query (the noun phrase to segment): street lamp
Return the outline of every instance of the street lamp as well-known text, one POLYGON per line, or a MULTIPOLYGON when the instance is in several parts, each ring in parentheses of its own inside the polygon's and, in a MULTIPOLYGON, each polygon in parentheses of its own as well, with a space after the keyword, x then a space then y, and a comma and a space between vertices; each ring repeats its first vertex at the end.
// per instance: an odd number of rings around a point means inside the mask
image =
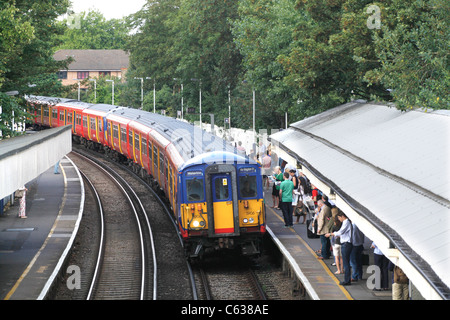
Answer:
POLYGON ((96 79, 89 79, 89 81, 94 82, 94 93, 95 103, 97 103, 96 90, 97 86, 96 85, 96 79))
POLYGON ((78 101, 80 101, 80 80, 78 79, 73 79, 71 80, 76 80, 78 83, 78 101))
MULTIPOLYGON (((253 98, 253 132, 254 140, 256 140, 256 136, 255 123, 255 90, 256 89, 252 88, 253 98)), ((241 82, 246 83, 247 83, 247 80, 244 80, 241 82)))
POLYGON ((228 100, 229 112, 229 116, 228 120, 230 132, 231 134, 231 93, 230 84, 228 87, 228 100))
POLYGON ((142 78, 134 77, 135 80, 141 80, 141 109, 143 109, 143 83, 144 79, 142 78))
POLYGON ((192 81, 199 81, 199 104, 200 120, 200 129, 202 129, 202 103, 201 86, 201 79, 191 78, 192 81))
MULTIPOLYGON (((181 119, 184 119, 183 102, 183 83, 181 83, 181 119)), ((172 79, 176 81, 178 80, 180 80, 182 79, 174 78, 172 79)))
POLYGON ((112 82, 112 105, 114 105, 114 80, 111 80, 107 79, 106 82, 112 82))
MULTIPOLYGON (((156 96, 155 83, 155 79, 152 80, 154 80, 153 87, 153 101, 154 99, 153 104, 154 108, 153 109, 153 113, 156 113, 156 96)), ((146 77, 145 79, 149 80, 153 79, 151 77, 146 77)))

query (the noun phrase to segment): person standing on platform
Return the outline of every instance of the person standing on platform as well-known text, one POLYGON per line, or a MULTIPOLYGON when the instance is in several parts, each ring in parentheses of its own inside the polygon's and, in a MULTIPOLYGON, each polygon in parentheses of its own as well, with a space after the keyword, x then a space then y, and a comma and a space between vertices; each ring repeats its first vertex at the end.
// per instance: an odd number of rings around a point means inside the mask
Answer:
POLYGON ((18 217, 21 218, 27 218, 26 213, 26 192, 29 190, 24 186, 21 188, 20 188, 16 194, 16 196, 20 197, 19 210, 18 217))
POLYGON ((409 300, 409 280, 408 278, 401 268, 389 261, 389 270, 393 272, 392 295, 393 300, 409 300))
POLYGON ((281 207, 285 223, 285 227, 293 227, 292 205, 292 201, 294 186, 293 182, 289 179, 290 177, 289 173, 285 172, 283 177, 284 181, 280 185, 280 189, 279 193, 281 202, 281 207))
POLYGON ((265 155, 262 159, 261 164, 262 162, 263 178, 263 187, 268 188, 269 188, 269 181, 268 176, 270 175, 271 163, 271 157, 269 156, 269 152, 267 151, 265 155))
POLYGON ((375 249, 374 250, 374 263, 379 267, 380 271, 380 278, 381 276, 380 287, 375 287, 374 291, 385 291, 389 289, 389 283, 388 276, 389 272, 388 268, 389 264, 389 261, 379 248, 378 248, 374 242, 372 242, 371 248, 375 249))
POLYGON ((57 160, 59 161, 55 164, 54 169, 54 174, 59 174, 59 170, 60 160, 57 160))
POLYGON ((281 209, 279 207, 280 198, 279 197, 280 184, 283 180, 283 173, 281 172, 281 168, 277 165, 274 170, 274 176, 273 174, 274 182, 272 191, 273 207, 273 208, 277 209, 281 209))
POLYGON ((352 224, 344 213, 340 211, 337 216, 339 220, 342 224, 340 230, 330 233, 328 233, 324 236, 328 237, 333 236, 338 236, 340 237, 342 257, 344 269, 344 281, 341 281, 339 284, 344 286, 351 285, 351 274, 350 257, 353 246, 352 243, 352 224))
POLYGON ((331 208, 326 204, 324 200, 319 200, 318 205, 320 208, 319 214, 317 220, 318 225, 317 226, 317 233, 320 237, 321 243, 322 244, 321 251, 321 256, 318 257, 318 259, 329 259, 331 254, 330 249, 330 241, 329 237, 324 236, 330 232, 330 228, 328 223, 331 216, 331 208))
POLYGON ((352 281, 362 280, 363 271, 362 268, 362 255, 364 247, 363 248, 364 240, 364 234, 359 230, 357 226, 353 223, 353 234, 352 241, 353 247, 350 259, 350 263, 352 268, 352 281))

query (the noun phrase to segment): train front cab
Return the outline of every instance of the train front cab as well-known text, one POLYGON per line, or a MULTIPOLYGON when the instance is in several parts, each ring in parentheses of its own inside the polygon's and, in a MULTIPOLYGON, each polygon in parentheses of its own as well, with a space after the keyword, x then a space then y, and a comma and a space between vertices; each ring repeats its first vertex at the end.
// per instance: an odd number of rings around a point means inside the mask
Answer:
POLYGON ((181 173, 181 184, 178 189, 183 191, 179 200, 181 204, 177 222, 181 225, 181 232, 187 244, 188 257, 199 257, 206 249, 232 249, 238 247, 242 248, 242 253, 250 255, 259 253, 262 236, 265 232, 265 212, 261 178, 259 164, 237 164, 217 164, 193 166, 181 173))

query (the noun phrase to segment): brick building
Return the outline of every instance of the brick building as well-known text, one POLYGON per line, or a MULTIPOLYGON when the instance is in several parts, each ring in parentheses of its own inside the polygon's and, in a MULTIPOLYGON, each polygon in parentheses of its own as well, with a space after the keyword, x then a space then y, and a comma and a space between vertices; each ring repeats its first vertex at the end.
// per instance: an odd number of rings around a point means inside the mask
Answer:
POLYGON ((54 59, 58 61, 66 59, 71 56, 75 60, 69 65, 67 70, 59 70, 58 75, 59 79, 61 79, 63 85, 71 85, 77 83, 77 80, 83 80, 89 78, 98 78, 102 76, 109 76, 123 79, 129 65, 129 56, 124 50, 92 50, 58 50, 54 55, 54 59))

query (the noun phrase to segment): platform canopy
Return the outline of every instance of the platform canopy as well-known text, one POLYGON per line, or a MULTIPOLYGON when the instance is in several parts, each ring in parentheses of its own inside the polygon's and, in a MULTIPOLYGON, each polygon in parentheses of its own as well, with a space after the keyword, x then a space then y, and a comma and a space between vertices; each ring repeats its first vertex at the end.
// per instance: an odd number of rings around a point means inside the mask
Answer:
POLYGON ((289 162, 299 164, 306 175, 319 189, 329 196, 370 239, 374 240, 387 257, 402 268, 424 297, 428 299, 450 299, 450 293, 450 111, 413 110, 402 112, 391 106, 361 101, 355 101, 337 107, 320 114, 292 124, 286 129, 270 136, 270 140, 279 156, 289 162))
POLYGON ((54 165, 65 155, 70 152, 72 148, 71 131, 71 126, 66 126, 44 130, 36 133, 28 134, 7 139, 0 141, 0 199, 10 195, 30 181, 34 179, 54 165))

